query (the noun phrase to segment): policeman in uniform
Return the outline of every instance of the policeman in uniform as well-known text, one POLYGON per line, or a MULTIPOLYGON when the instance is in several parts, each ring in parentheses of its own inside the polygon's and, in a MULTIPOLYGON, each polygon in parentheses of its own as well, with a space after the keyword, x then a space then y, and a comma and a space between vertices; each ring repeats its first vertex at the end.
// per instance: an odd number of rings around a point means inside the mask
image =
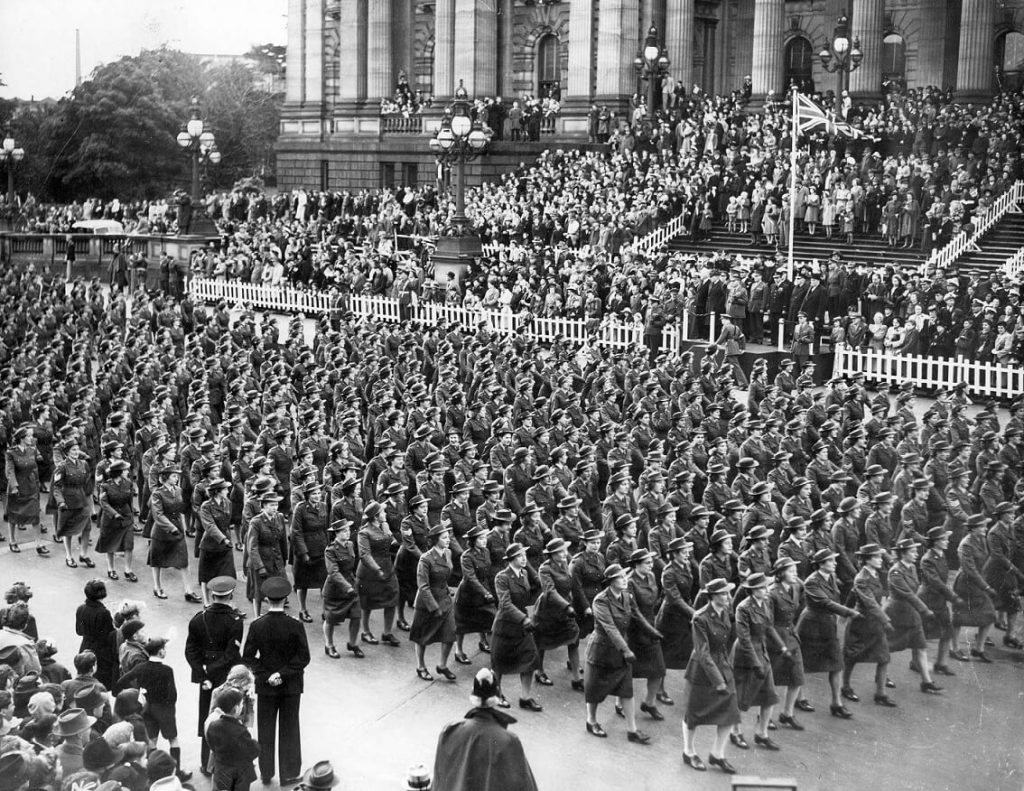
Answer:
POLYGON ((203 734, 205 721, 210 709, 212 691, 226 681, 230 669, 241 662, 241 649, 243 634, 243 617, 231 604, 237 580, 229 576, 219 576, 210 581, 207 586, 212 603, 194 616, 189 623, 185 647, 185 657, 192 671, 192 682, 200 685, 199 699, 198 734, 201 740, 201 771, 208 776, 210 751, 203 734))

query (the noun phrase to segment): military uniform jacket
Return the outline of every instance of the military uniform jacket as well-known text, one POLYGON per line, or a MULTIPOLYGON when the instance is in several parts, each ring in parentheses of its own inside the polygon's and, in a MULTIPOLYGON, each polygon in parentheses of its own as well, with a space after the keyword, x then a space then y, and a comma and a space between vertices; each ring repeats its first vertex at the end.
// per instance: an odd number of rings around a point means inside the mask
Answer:
POLYGON ((627 664, 623 652, 629 649, 626 637, 632 628, 656 640, 660 637, 659 633, 642 615, 633 596, 628 590, 618 593, 607 587, 594 598, 592 605, 595 627, 587 646, 586 663, 601 667, 619 668, 627 664))
POLYGON ((582 551, 573 557, 570 563, 570 574, 572 578, 572 597, 573 605, 577 612, 581 614, 591 607, 594 597, 604 588, 604 572, 606 565, 604 557, 598 552, 582 551))
POLYGON ((297 506, 292 517, 291 538, 295 556, 299 558, 307 557, 311 560, 317 560, 323 557, 328 543, 327 528, 328 517, 326 504, 322 502, 316 507, 307 502, 303 502, 297 506))
POLYGON ((539 582, 535 572, 528 566, 517 573, 510 567, 506 567, 495 576, 495 592, 497 600, 497 610, 492 630, 497 635, 512 637, 521 637, 524 631, 523 625, 527 617, 527 609, 533 602, 539 591, 539 582))
POLYGON ((191 681, 198 684, 208 680, 215 687, 225 682, 231 667, 242 662, 241 649, 243 634, 243 619, 230 604, 214 603, 190 619, 185 646, 185 657, 191 669, 191 681))
POLYGON ((712 605, 708 604, 695 612, 691 622, 693 641, 693 650, 683 677, 695 685, 713 688, 725 683, 732 677, 732 667, 728 656, 730 644, 733 638, 733 627, 730 614, 726 608, 719 614, 712 605))
POLYGON ((282 612, 271 611, 254 621, 249 629, 241 659, 250 669, 256 677, 255 690, 257 694, 275 697, 301 694, 304 689, 304 670, 311 660, 305 629, 302 623, 282 612), (266 682, 273 673, 280 673, 283 683, 277 686, 272 686, 266 682))
POLYGON ((540 517, 549 528, 558 517, 557 501, 559 493, 554 488, 541 484, 535 484, 528 489, 525 496, 526 505, 534 504, 541 509, 540 517))
POLYGON ((416 571, 417 591, 414 603, 415 608, 434 613, 444 614, 451 610, 453 605, 448 586, 452 571, 451 555, 448 550, 440 551, 436 548, 425 552, 420 556, 416 571))
POLYGON ((441 512, 441 524, 445 524, 451 529, 453 542, 461 553, 462 543, 466 534, 474 525, 473 517, 467 501, 463 506, 453 501, 445 505, 441 512))
POLYGON ((890 597, 885 611, 893 623, 897 625, 906 623, 913 617, 907 615, 908 611, 915 611, 923 617, 929 608, 919 597, 917 593, 919 586, 918 576, 916 567, 898 561, 888 571, 888 586, 890 597))
POLYGON ((258 575, 280 573, 284 570, 284 560, 287 555, 287 538, 283 514, 278 513, 271 515, 259 513, 250 520, 247 536, 249 565, 251 570, 258 575))
POLYGON ((785 646, 774 627, 774 611, 770 599, 762 603, 756 601, 751 595, 736 606, 734 627, 736 638, 732 652, 732 663, 734 667, 745 668, 760 668, 770 663, 767 654, 767 643, 770 642, 781 651, 785 646))
POLYGON ((223 551, 230 548, 231 503, 225 498, 220 498, 220 502, 210 499, 204 501, 199 510, 199 517, 203 530, 199 546, 200 551, 214 552, 223 551))

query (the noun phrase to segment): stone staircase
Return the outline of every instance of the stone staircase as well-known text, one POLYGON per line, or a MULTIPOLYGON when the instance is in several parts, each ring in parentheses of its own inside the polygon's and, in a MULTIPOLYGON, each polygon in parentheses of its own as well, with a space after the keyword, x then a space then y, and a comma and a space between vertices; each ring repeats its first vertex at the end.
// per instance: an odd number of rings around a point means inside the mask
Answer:
POLYGON ((1011 212, 1004 215, 979 241, 977 250, 965 252, 956 262, 961 273, 981 272, 988 273, 1000 268, 1008 259, 1024 248, 1024 213, 1011 212))
MULTIPOLYGON (((795 235, 794 256, 796 261, 807 261, 812 259, 827 260, 837 251, 846 263, 866 263, 872 267, 883 267, 890 264, 900 268, 918 268, 926 259, 918 247, 904 249, 888 247, 885 238, 878 235, 864 236, 855 235, 852 244, 847 245, 841 234, 833 234, 833 239, 827 239, 819 227, 814 236, 799 232, 795 235)), ((688 234, 676 236, 667 243, 668 250, 694 254, 706 254, 720 251, 744 256, 761 255, 768 257, 774 256, 776 250, 764 244, 751 246, 749 234, 730 233, 723 224, 714 226, 710 237, 697 242, 691 241, 688 234)), ((784 255, 788 255, 788 248, 784 245, 780 250, 784 255)))

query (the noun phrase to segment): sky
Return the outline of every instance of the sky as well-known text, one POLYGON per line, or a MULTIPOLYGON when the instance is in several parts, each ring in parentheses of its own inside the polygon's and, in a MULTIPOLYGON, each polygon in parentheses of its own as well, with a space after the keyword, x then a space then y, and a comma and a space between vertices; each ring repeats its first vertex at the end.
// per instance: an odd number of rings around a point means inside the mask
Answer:
POLYGON ((163 45, 195 54, 242 54, 254 44, 287 44, 287 0, 0 0, 0 77, 7 84, 0 87, 0 98, 61 98, 75 86, 75 29, 80 29, 82 75, 84 81, 96 66, 163 45))

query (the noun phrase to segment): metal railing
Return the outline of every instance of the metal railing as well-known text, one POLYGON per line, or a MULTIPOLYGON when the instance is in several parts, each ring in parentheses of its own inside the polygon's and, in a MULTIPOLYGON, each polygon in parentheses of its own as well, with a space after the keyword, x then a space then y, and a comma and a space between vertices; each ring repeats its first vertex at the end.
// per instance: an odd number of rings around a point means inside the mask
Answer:
POLYGON ((1011 212, 1016 213, 1020 212, 1018 205, 1024 198, 1024 181, 1018 180, 986 210, 978 213, 973 219, 973 228, 969 231, 961 231, 942 248, 934 250, 929 258, 921 267, 921 273, 929 275, 938 269, 949 267, 966 252, 980 251, 979 239, 986 233, 1006 214, 1011 212))
POLYGON ((681 214, 672 218, 666 223, 633 242, 632 249, 634 253, 649 255, 665 246, 670 240, 682 232, 685 227, 685 215, 681 214))

